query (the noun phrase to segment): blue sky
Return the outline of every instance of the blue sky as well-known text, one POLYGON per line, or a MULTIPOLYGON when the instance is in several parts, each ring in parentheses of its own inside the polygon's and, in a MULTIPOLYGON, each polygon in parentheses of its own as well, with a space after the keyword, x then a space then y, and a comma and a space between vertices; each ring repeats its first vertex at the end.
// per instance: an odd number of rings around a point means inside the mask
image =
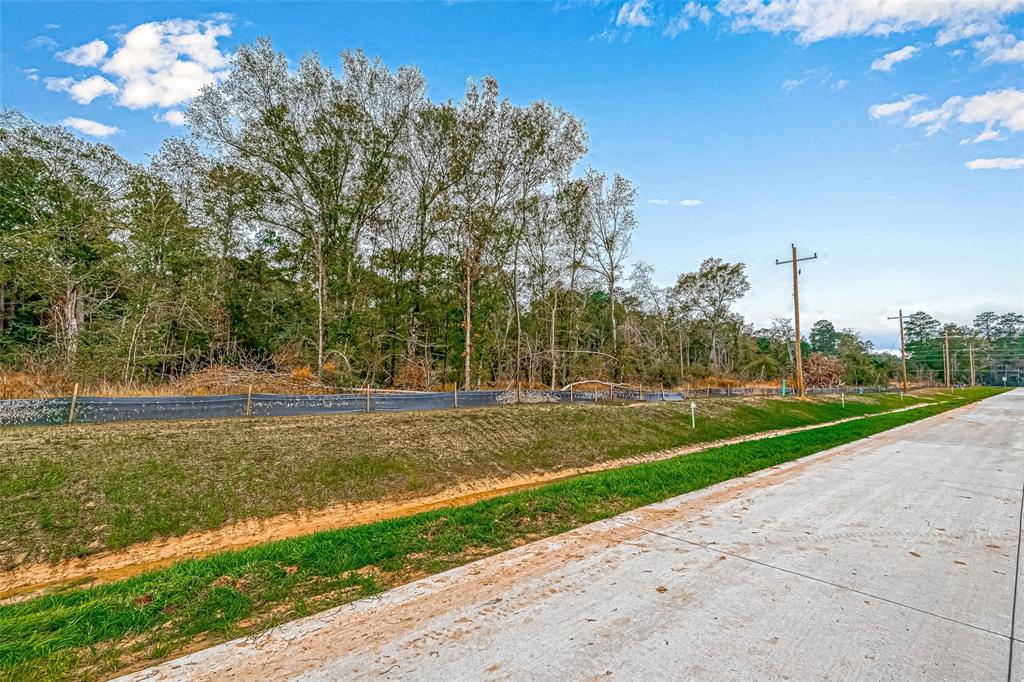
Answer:
POLYGON ((1024 0, 805 3, 794 0, 726 0, 721 3, 594 2, 530 3, 198 3, 6 2, 0 3, 0 102, 45 123, 73 123, 90 139, 104 139, 131 160, 142 161, 167 137, 185 132, 170 123, 201 84, 220 77, 235 46, 266 35, 293 60, 310 49, 335 66, 340 50, 358 47, 394 66, 413 63, 424 72, 434 99, 460 98, 466 79, 492 73, 515 103, 544 98, 586 120, 590 141, 586 164, 631 178, 640 191, 633 257, 653 264, 663 285, 710 255, 747 263, 753 290, 738 307, 758 327, 775 315, 791 316, 790 275, 773 260, 787 255, 790 242, 821 257, 802 268, 802 310, 805 326, 822 317, 862 330, 883 349, 892 349, 897 333, 886 315, 923 309, 943 319, 967 321, 981 310, 1024 310, 1024 0))

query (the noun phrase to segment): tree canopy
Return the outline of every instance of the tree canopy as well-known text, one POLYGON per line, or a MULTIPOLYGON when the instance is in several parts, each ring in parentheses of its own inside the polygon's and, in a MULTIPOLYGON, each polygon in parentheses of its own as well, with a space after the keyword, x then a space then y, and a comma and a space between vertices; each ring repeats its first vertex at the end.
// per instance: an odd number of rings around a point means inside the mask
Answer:
MULTIPOLYGON (((82 141, 63 128, 41 125, 9 110, 0 120, 0 369, 41 369, 81 378, 124 382, 157 381, 215 364, 250 364, 278 368, 305 367, 340 386, 364 384, 424 388, 457 381, 466 387, 523 383, 558 385, 588 377, 671 385, 719 375, 741 380, 775 381, 793 371, 792 322, 779 317, 769 329, 755 330, 733 308, 750 289, 744 265, 711 257, 662 288, 649 265, 630 261, 637 189, 626 177, 580 166, 589 142, 581 119, 543 100, 517 106, 502 96, 493 77, 470 81, 460 101, 431 102, 423 75, 414 67, 389 68, 359 51, 345 52, 335 70, 310 53, 293 66, 265 39, 239 49, 226 79, 203 90, 187 110, 186 136, 169 140, 144 164, 129 163, 108 146, 82 141)), ((823 319, 812 326, 806 348, 829 381, 880 383, 896 378, 899 364, 852 332, 823 319)), ((1024 315, 983 313, 956 343, 957 371, 962 371, 965 343, 990 354, 978 367, 985 372, 1020 349, 1024 315)), ((922 311, 907 320, 908 347, 917 376, 933 376, 942 324, 922 311)))

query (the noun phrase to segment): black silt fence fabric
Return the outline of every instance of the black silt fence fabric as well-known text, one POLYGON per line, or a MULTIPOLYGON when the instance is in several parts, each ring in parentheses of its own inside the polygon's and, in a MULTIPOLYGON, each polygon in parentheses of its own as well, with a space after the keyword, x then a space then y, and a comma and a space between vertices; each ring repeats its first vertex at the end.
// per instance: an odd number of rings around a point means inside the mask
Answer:
MULTIPOLYGON (((437 410, 458 407, 474 407, 522 403, 594 402, 609 399, 652 402, 675 402, 706 397, 731 397, 779 395, 782 390, 757 388, 703 389, 688 392, 615 388, 611 391, 522 391, 518 397, 514 391, 481 390, 452 392, 395 393, 391 392, 371 392, 368 404, 366 393, 320 395, 252 394, 250 412, 252 417, 291 416, 361 412, 387 412, 437 410)), ((246 415, 247 395, 222 395, 218 396, 128 397, 81 397, 77 400, 74 422, 79 423, 94 423, 149 420, 185 420, 242 417, 246 415)), ((55 425, 69 422, 72 398, 0 400, 0 426, 37 425, 55 425)), ((844 389, 808 389, 811 394, 847 393, 852 394, 876 393, 893 390, 887 387, 856 387, 844 389)))

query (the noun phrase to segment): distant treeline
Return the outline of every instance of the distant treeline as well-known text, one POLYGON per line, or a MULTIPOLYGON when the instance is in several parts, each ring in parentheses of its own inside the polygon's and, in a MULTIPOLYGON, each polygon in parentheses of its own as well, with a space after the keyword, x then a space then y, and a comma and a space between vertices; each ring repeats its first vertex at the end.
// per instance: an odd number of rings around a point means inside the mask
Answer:
MULTIPOLYGON (((641 262, 626 271, 637 192, 628 179, 579 166, 588 142, 582 120, 541 100, 519 107, 500 97, 494 78, 469 83, 462 101, 431 102, 422 73, 409 66, 392 71, 358 51, 343 54, 340 75, 308 55, 294 69, 266 40, 238 49, 230 76, 197 97, 187 110, 187 136, 168 140, 146 165, 128 163, 107 145, 86 143, 63 128, 43 126, 9 110, 0 124, 0 369, 30 369, 125 383, 157 381, 218 363, 285 368, 307 366, 336 384, 426 387, 457 381, 466 387, 513 382, 559 385, 584 377, 673 385, 715 374, 745 380, 777 380, 793 370, 791 321, 779 318, 769 329, 754 330, 731 307, 750 288, 743 265, 710 258, 666 289, 654 285, 651 267, 641 262)), ((875 352, 859 335, 821 320, 811 330, 806 349, 820 382, 881 383, 898 376, 898 358, 875 352)), ((992 352, 1021 348, 1021 315, 985 315, 963 335, 992 352)), ((919 376, 936 369, 935 342, 942 325, 920 312, 907 324, 919 376)))

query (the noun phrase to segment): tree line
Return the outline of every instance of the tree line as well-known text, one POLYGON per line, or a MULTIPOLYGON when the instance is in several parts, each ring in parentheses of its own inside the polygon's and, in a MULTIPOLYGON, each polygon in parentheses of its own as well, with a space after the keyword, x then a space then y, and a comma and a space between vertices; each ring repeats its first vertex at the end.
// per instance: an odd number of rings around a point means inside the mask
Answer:
MULTIPOLYGON (((464 388, 515 383, 558 386, 583 378, 675 385, 714 375, 769 382, 788 375, 793 366, 792 325, 785 318, 756 331, 732 307, 750 288, 743 264, 709 258, 668 287, 656 286, 651 266, 641 262, 628 266, 637 190, 627 178, 579 165, 588 148, 585 125, 572 114, 541 100, 520 107, 503 98, 493 77, 468 82, 461 101, 432 102, 422 74, 412 66, 391 70, 359 51, 343 53, 338 73, 308 54, 293 69, 266 39, 238 49, 230 75, 192 100, 187 112, 187 136, 169 139, 146 164, 130 164, 107 145, 88 143, 62 128, 42 125, 13 110, 2 113, 0 137, 0 368, 51 371, 130 384, 171 378, 214 364, 289 368, 307 366, 334 384, 425 388, 458 381, 464 388)), ((840 360, 838 381, 881 384, 897 376, 898 359, 876 351, 860 335, 821 321, 811 331, 807 352, 840 360)), ((934 341, 934 330, 921 328, 921 353, 934 341)))

